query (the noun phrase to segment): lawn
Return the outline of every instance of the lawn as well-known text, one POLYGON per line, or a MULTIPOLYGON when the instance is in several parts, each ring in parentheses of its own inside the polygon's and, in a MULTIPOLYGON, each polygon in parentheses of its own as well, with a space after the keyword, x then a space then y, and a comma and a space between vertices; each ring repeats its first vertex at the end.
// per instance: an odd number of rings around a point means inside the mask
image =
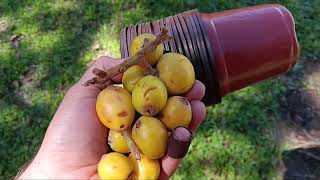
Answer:
MULTIPOLYGON (((192 1, 172 0, 161 1, 151 0, 138 1, 114 0, 81 0, 77 1, 51 0, 1 0, 0 5, 0 154, 0 179, 8 179, 14 176, 22 165, 33 156, 36 149, 41 143, 46 129, 56 109, 68 87, 75 83, 93 59, 101 55, 119 57, 119 31, 123 27, 172 15, 184 10, 196 8, 203 12, 219 11, 251 5, 276 2, 285 5, 293 14, 297 22, 298 38, 302 49, 301 54, 301 60, 293 72, 299 73, 304 61, 320 59, 320 4, 312 0, 247 0, 243 1, 213 0, 192 1)), ((269 179, 277 177, 277 163, 281 155, 282 150, 275 138, 275 122, 281 121, 280 108, 277 97, 286 91, 286 86, 278 79, 273 79, 242 90, 227 96, 219 105, 208 107, 208 115, 195 137, 188 154, 173 179, 269 179)))

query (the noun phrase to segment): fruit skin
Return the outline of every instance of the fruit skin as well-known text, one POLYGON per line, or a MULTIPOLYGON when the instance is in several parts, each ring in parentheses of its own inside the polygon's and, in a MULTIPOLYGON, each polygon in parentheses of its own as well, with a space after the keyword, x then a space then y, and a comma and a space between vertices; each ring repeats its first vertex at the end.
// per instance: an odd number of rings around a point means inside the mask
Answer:
POLYGON ((112 150, 113 150, 120 153, 129 153, 130 151, 130 150, 126 141, 125 137, 119 132, 112 130, 110 130, 108 136, 108 143, 112 150))
MULTIPOLYGON (((146 39, 150 41, 152 41, 156 39, 156 37, 155 35, 146 33, 147 34, 142 34, 138 36, 132 41, 130 49, 130 54, 131 56, 135 54, 143 47, 145 40, 146 39)), ((161 45, 158 45, 155 51, 151 53, 146 55, 145 58, 151 66, 155 65, 163 54, 164 49, 164 45, 163 44, 159 44, 161 45)))
POLYGON ((124 155, 120 153, 114 152, 113 152, 103 155, 98 165, 98 173, 100 178, 103 179, 126 179, 129 177, 133 170, 133 165, 130 159, 124 155))
POLYGON ((99 93, 96 103, 96 111, 99 118, 102 123, 107 127, 112 130, 118 131, 122 131, 128 128, 132 123, 134 119, 135 113, 134 107, 133 107, 130 93, 126 89, 116 86, 112 85, 109 86, 99 93))
POLYGON ((133 154, 130 154, 129 157, 133 165, 133 177, 132 175, 133 180, 142 180, 146 179, 150 180, 154 180, 158 179, 160 172, 160 165, 158 160, 156 159, 151 159, 143 155, 142 154, 141 159, 142 160, 138 161, 135 159, 133 154))
POLYGON ((143 116, 141 116, 136 122, 133 127, 132 130, 132 137, 134 141, 140 150, 142 154, 146 156, 151 159, 159 159, 165 154, 167 146, 168 133, 165 127, 161 122, 161 121, 153 117, 143 116))
POLYGON ((167 104, 159 115, 159 118, 164 125, 169 129, 171 130, 179 126, 182 126, 187 128, 192 118, 192 113, 191 106, 189 102, 185 97, 179 96, 173 96, 169 98, 168 99, 167 104))
POLYGON ((155 115, 163 109, 166 103, 167 99, 167 91, 165 85, 157 78, 153 76, 149 75, 148 75, 139 80, 132 92, 132 103, 135 109, 142 115, 149 116, 153 116, 155 115))
POLYGON ((122 79, 123 86, 130 92, 132 92, 132 91, 139 80, 145 76, 144 71, 144 70, 141 66, 137 65, 135 65, 131 67, 124 72, 122 79))
POLYGON ((183 54, 173 53, 165 53, 160 59, 157 65, 157 69, 159 72, 159 76, 161 80, 165 85, 169 94, 172 95, 177 95, 182 94, 186 92, 193 86, 195 79, 195 74, 194 69, 191 63, 188 59, 188 58, 182 55, 183 54))

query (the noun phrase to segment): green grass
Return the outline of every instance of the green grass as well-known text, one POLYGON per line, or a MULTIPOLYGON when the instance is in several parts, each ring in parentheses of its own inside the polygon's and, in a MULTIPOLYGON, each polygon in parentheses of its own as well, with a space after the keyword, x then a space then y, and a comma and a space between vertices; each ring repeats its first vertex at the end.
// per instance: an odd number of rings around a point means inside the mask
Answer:
MULTIPOLYGON (((320 59, 320 32, 319 18, 320 14, 320 5, 315 1, 293 0, 274 1, 252 0, 239 1, 219 0, 188 1, 176 0, 157 1, 153 0, 135 1, 129 2, 125 0, 114 1, 108 0, 75 1, 51 0, 1 0, 0 5, 0 131, 0 179, 7 179, 15 175, 19 168, 33 156, 35 150, 40 144, 46 129, 56 109, 68 87, 77 81, 86 68, 88 63, 101 54, 119 57, 119 31, 122 27, 175 14, 184 10, 196 8, 204 12, 226 10, 250 5, 275 2, 284 4, 291 10, 297 22, 298 37, 302 48, 302 60, 320 59), (20 39, 18 48, 13 47, 10 40, 13 35, 18 35, 20 39), (32 82, 24 80, 32 75, 32 82)), ((281 150, 274 139, 274 121, 279 120, 279 108, 276 97, 285 91, 285 87, 279 80, 275 79, 240 91, 226 97, 221 104, 208 108, 208 116, 196 135, 193 142, 188 155, 173 179, 269 179, 276 176, 275 167, 281 150)))

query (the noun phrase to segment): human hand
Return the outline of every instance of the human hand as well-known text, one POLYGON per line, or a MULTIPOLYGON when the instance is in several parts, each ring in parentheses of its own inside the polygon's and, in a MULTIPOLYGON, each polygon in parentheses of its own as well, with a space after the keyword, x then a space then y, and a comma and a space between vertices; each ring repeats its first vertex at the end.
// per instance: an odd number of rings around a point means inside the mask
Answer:
MULTIPOLYGON (((120 84, 122 75, 117 76, 103 85, 97 85, 86 87, 82 84, 94 76, 91 72, 93 68, 109 68, 121 63, 121 60, 117 60, 107 57, 101 57, 91 66, 79 81, 69 89, 54 116, 48 128, 41 146, 37 154, 27 169, 21 175, 18 179, 99 179, 97 172, 97 166, 103 154, 108 152, 107 140, 108 130, 99 120, 95 109, 96 99, 100 91, 114 82, 120 84)), ((193 88, 184 95, 190 102, 192 109, 192 119, 189 128, 193 133, 199 127, 206 113, 204 104, 200 101, 204 95, 205 91, 205 87, 200 81, 196 81, 193 88)), ((174 172, 182 159, 175 159, 165 155, 161 161, 161 171, 159 179, 168 179, 174 172)))

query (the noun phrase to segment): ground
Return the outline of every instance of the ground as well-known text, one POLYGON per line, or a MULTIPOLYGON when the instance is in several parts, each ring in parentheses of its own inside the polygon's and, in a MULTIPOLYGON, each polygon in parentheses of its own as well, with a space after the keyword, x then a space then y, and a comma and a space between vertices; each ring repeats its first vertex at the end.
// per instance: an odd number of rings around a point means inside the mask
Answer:
POLYGON ((283 81, 288 86, 286 93, 280 95, 279 102, 283 108, 282 113, 282 121, 278 123, 278 129, 280 134, 279 141, 282 146, 283 154, 282 162, 280 164, 280 169, 286 179, 307 179, 305 180, 320 178, 320 100, 320 70, 319 72, 320 65, 319 61, 306 61, 303 63, 304 69, 300 72, 304 75, 299 76, 292 74, 282 77, 283 81), (301 82, 301 88, 298 89, 293 86, 295 81, 301 82))
POLYGON ((301 48, 301 57, 299 62, 291 72, 280 77, 243 89, 224 98, 221 104, 209 107, 206 119, 195 136, 188 154, 173 179, 270 179, 284 177, 288 179, 311 179, 317 177, 320 156, 317 141, 319 137, 319 88, 320 32, 320 1, 290 0, 248 0, 244 1, 214 0, 192 1, 172 0, 160 1, 150 0, 146 1, 106 0, 76 1, 50 0, 1 0, 0 5, 0 146, 0 179, 8 179, 14 176, 21 166, 34 155, 34 151, 40 144, 46 129, 56 109, 68 87, 75 83, 91 62, 100 55, 119 57, 119 30, 123 27, 168 16, 189 9, 197 8, 203 12, 219 11, 257 4, 270 3, 282 3, 293 13, 296 20, 296 28, 301 48))

